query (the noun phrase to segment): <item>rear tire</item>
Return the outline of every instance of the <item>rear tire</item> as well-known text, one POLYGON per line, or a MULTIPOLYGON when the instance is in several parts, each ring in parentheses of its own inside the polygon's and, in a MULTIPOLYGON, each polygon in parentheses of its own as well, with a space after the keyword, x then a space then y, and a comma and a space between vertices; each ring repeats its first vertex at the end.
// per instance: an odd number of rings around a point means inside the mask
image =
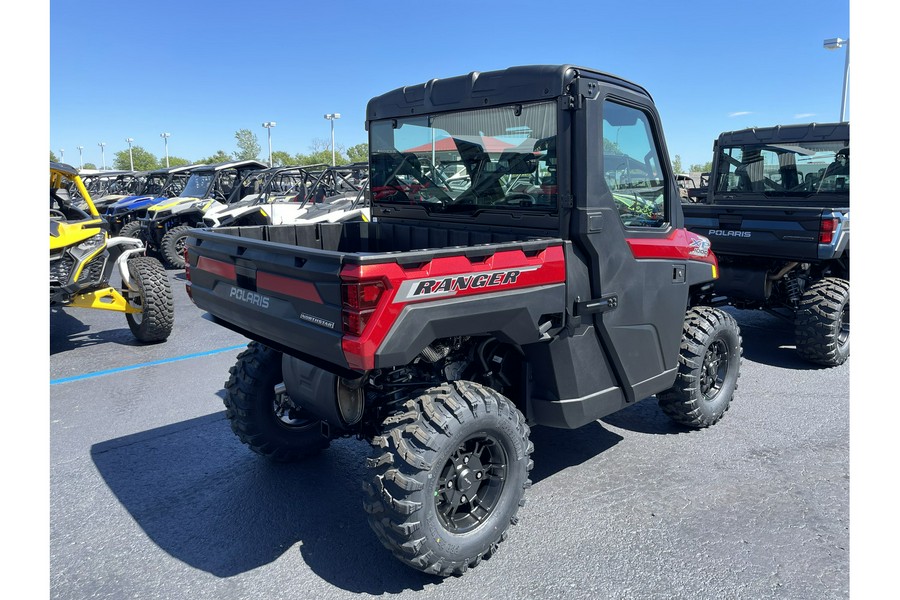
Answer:
POLYGON ((189 225, 180 225, 169 230, 163 237, 161 241, 161 253, 168 265, 173 268, 180 269, 185 268, 184 250, 188 233, 194 228, 189 225))
POLYGON ((282 381, 282 353, 253 340, 238 357, 236 364, 229 370, 230 376, 226 384, 224 402, 232 430, 242 442, 255 452, 275 462, 293 462, 316 454, 328 447, 330 440, 321 434, 321 421, 310 417, 307 413, 279 402, 274 387, 282 381))
POLYGON ((165 341, 169 336, 174 326, 174 305, 171 287, 165 270, 160 262, 153 257, 139 256, 127 261, 130 277, 138 289, 138 294, 126 289, 125 292, 130 304, 140 306, 142 310, 138 313, 126 313, 126 319, 133 334, 140 342, 153 343, 165 341))
POLYGON ((400 410, 384 420, 381 433, 373 438, 374 457, 367 462, 370 476, 364 486, 369 524, 383 544, 402 562, 421 571, 442 576, 458 575, 492 555, 505 538, 508 527, 517 521, 516 512, 524 503, 525 489, 531 485, 528 476, 533 464, 529 456, 533 449, 524 415, 508 399, 490 388, 469 381, 457 381, 431 388, 417 398, 408 400, 400 410))
POLYGON ((694 307, 688 311, 684 324, 677 377, 673 387, 657 395, 660 408, 673 420, 683 425, 694 428, 705 428, 719 421, 730 406, 733 395, 736 390, 742 352, 740 329, 732 316, 718 309, 707 307, 694 307))
POLYGON ((795 319, 795 336, 797 352, 803 358, 811 362, 829 367, 837 366, 844 363, 850 355, 850 306, 849 302, 850 288, 849 281, 837 278, 826 278, 815 283, 803 294, 795 319))

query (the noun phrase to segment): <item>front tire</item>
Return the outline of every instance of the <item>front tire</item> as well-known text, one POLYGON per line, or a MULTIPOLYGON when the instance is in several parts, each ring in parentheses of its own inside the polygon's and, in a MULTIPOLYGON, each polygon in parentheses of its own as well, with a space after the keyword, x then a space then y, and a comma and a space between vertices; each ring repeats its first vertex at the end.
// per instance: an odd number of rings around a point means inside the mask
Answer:
POLYGON ((140 256, 127 260, 130 278, 139 291, 136 293, 126 289, 125 292, 130 304, 140 306, 141 313, 126 313, 126 319, 133 334, 140 342, 153 343, 165 341, 171 333, 174 323, 174 305, 171 287, 165 270, 160 262, 153 257, 140 256))
POLYGON ((676 381, 672 388, 657 395, 660 407, 674 421, 692 428, 704 428, 718 422, 729 408, 733 395, 736 390, 742 351, 740 329, 732 316, 718 309, 707 307, 694 307, 688 311, 684 324, 676 381))
POLYGON ((528 474, 533 464, 530 457, 533 448, 525 418, 512 402, 494 390, 473 382, 457 381, 431 388, 418 397, 407 401, 402 409, 384 420, 381 433, 373 439, 374 457, 368 461, 369 479, 364 485, 369 523, 382 543, 402 562, 421 571, 442 576, 460 574, 492 555, 505 538, 508 527, 515 522, 518 508, 524 504, 524 491, 530 484, 528 474))
POLYGON ((143 239, 141 232, 141 225, 140 221, 132 220, 123 225, 118 234, 119 236, 130 237, 138 239, 143 239))
POLYGON ((163 237, 161 241, 161 252, 165 260, 170 267, 179 269, 185 268, 184 250, 188 233, 194 228, 189 225, 180 225, 169 230, 163 237))
POLYGON ((795 319, 795 336, 797 352, 803 358, 811 362, 829 367, 837 366, 844 363, 850 355, 850 299, 850 286, 849 281, 837 278, 826 278, 815 283, 802 295, 795 319))
POLYGON ((253 340, 238 357, 236 364, 229 371, 230 376, 226 384, 224 402, 232 430, 251 450, 275 462, 294 462, 319 453, 329 445, 330 440, 321 434, 321 421, 312 418, 303 411, 292 407, 280 396, 276 394, 275 388, 282 380, 282 353, 253 340))

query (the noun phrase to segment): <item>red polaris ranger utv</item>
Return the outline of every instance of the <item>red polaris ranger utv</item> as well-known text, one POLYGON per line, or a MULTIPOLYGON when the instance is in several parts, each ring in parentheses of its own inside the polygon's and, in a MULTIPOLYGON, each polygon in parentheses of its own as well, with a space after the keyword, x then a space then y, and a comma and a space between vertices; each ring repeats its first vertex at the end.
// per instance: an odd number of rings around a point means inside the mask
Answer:
POLYGON ((505 537, 530 484, 530 426, 577 428, 654 395, 665 413, 686 427, 701 428, 717 422, 728 408, 736 388, 742 351, 739 327, 729 314, 705 305, 718 269, 707 239, 684 230, 681 204, 658 116, 649 92, 634 83, 591 69, 566 65, 518 67, 435 80, 394 90, 368 102, 372 222, 194 229, 187 239, 188 289, 194 302, 215 321, 252 339, 227 379, 225 403, 233 431, 255 452, 277 461, 296 460, 322 450, 335 436, 356 436, 372 444, 364 504, 376 536, 402 561, 429 574, 459 574, 490 556, 505 537))

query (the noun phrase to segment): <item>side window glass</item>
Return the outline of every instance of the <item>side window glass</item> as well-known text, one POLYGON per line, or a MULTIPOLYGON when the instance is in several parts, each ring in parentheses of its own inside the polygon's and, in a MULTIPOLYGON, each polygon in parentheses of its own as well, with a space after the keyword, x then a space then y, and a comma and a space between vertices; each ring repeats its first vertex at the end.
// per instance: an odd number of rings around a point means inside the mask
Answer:
POLYGON ((662 228, 668 220, 665 211, 665 192, 667 188, 664 170, 659 159, 659 153, 648 114, 638 109, 607 100, 603 107, 603 161, 604 177, 611 192, 621 220, 626 227, 651 228, 662 228))

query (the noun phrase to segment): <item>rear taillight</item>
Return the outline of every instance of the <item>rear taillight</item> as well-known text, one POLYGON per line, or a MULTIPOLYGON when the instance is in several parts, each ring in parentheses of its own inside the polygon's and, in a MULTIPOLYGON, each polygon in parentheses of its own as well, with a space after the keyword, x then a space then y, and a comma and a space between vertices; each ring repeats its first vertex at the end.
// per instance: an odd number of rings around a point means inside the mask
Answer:
POLYGON ((834 234, 838 226, 839 220, 838 218, 823 218, 820 224, 819 239, 819 243, 824 244, 829 244, 833 242, 834 234))
POLYGON ((377 307, 385 288, 384 284, 380 281, 371 281, 367 282, 342 283, 342 316, 344 333, 357 336, 362 334, 371 316, 377 307))

